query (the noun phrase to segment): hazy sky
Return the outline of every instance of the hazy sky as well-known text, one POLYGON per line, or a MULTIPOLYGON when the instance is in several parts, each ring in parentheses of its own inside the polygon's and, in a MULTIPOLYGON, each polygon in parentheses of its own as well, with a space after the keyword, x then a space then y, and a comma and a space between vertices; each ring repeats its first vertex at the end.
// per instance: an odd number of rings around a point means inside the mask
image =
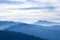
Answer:
POLYGON ((0 20, 7 21, 13 21, 24 22, 29 23, 34 22, 40 20, 44 20, 55 21, 53 22, 57 21, 55 22, 60 22, 60 0, 0 0, 0 20))

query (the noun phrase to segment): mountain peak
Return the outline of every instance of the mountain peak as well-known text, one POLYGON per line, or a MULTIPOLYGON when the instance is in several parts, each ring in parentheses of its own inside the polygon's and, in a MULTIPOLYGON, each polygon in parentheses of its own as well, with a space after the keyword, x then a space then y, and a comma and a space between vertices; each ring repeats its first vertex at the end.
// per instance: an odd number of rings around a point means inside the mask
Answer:
POLYGON ((51 21, 45 20, 37 20, 39 21, 35 22, 36 25, 40 25, 47 26, 59 25, 60 25, 60 23, 51 21))

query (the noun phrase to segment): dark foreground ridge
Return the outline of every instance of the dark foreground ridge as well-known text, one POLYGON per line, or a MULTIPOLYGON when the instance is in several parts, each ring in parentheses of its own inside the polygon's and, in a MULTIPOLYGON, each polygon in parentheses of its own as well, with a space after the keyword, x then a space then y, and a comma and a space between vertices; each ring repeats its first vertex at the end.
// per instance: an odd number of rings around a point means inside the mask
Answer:
POLYGON ((0 40, 47 40, 42 38, 41 38, 29 35, 23 33, 17 32, 5 31, 0 31, 0 40))

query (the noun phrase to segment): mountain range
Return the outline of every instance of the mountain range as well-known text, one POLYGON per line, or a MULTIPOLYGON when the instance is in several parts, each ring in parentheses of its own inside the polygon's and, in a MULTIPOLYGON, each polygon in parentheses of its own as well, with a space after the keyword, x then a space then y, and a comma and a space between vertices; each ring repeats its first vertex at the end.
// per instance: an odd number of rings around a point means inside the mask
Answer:
MULTIPOLYGON (((36 25, 36 24, 27 24, 27 23, 21 23, 21 22, 11 22, 11 24, 9 24, 10 22, 8 22, 6 21, 6 23, 3 22, 0 22, 1 23, 7 26, 7 25, 10 25, 10 26, 7 27, 7 28, 4 29, 5 31, 9 31, 9 32, 16 32, 16 33, 19 33, 20 32, 20 33, 23 33, 28 35, 31 35, 36 37, 43 38, 43 39, 48 39, 48 40, 60 40, 60 25, 53 25, 53 26, 43 26, 43 25, 36 25), (11 25, 11 24, 13 24, 11 25), (7 23, 7 24, 6 24, 7 23)), ((3 27, 6 27, 2 25, 3 27)), ((0 28, 1 30, 3 30, 0 28)), ((41 21, 42 24, 42 21, 41 21)))
POLYGON ((55 22, 46 20, 39 20, 33 24, 39 25, 48 26, 59 25, 60 25, 60 23, 59 22, 55 22))
POLYGON ((0 30, 4 30, 6 28, 10 27, 10 26, 19 24, 19 22, 7 21, 0 21, 0 30))
POLYGON ((46 39, 45 39, 37 37, 30 35, 25 34, 20 32, 8 31, 0 31, 0 40, 48 40, 46 39))

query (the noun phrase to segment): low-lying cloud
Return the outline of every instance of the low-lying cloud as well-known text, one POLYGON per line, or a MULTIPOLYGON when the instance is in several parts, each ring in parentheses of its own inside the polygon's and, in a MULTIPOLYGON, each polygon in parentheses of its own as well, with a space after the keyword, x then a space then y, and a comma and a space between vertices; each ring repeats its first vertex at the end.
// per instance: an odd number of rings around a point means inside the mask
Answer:
POLYGON ((11 21, 15 21, 29 23, 34 22, 38 20, 48 20, 58 22, 60 22, 60 16, 57 16, 60 14, 60 10, 59 12, 60 8, 60 7, 59 3, 60 5, 59 0, 45 0, 47 1, 41 0, 8 0, 10 1, 7 0, 3 1, 5 0, 1 1, 0 2, 0 20, 11 21))

